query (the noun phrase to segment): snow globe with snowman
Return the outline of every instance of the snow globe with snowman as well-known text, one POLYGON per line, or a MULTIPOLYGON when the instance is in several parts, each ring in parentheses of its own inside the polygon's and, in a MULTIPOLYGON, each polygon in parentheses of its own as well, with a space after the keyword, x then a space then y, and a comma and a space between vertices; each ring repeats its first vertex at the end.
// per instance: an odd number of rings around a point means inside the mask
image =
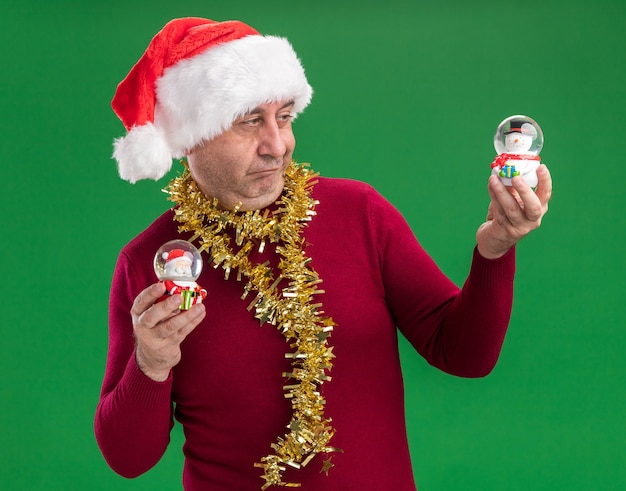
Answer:
POLYGON ((533 189, 538 183, 536 171, 541 162, 539 154, 543 145, 543 134, 539 125, 532 118, 522 115, 515 115, 507 118, 500 123, 494 136, 494 146, 498 154, 491 165, 492 174, 499 177, 505 186, 512 186, 512 178, 516 176, 522 176, 533 189))

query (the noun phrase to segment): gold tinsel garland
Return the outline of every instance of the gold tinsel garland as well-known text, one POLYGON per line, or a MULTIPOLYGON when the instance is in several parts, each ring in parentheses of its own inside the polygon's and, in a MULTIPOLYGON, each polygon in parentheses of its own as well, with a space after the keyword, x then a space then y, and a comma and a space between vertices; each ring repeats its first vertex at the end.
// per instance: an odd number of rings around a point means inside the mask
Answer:
MULTIPOLYGON (((326 342, 334 327, 333 319, 322 314, 321 303, 315 303, 314 296, 324 292, 317 287, 322 281, 313 269, 303 250, 303 229, 315 214, 314 208, 318 202, 312 199, 310 191, 317 175, 304 164, 291 163, 286 171, 284 191, 274 212, 257 210, 244 212, 220 209, 216 199, 210 200, 199 190, 189 171, 187 164, 183 161, 185 172, 170 182, 165 191, 170 194, 170 200, 178 205, 175 209, 175 220, 180 221, 179 232, 193 232, 191 241, 199 240, 199 250, 207 252, 210 264, 225 271, 225 279, 229 278, 232 271, 236 271, 238 282, 245 278, 242 300, 252 292, 257 292, 248 308, 262 324, 266 322, 275 325, 285 338, 291 350, 284 356, 291 361, 291 372, 282 374, 289 382, 283 387, 284 395, 292 403, 292 418, 287 426, 288 432, 270 445, 274 452, 262 458, 255 466, 263 469, 263 490, 273 485, 299 487, 300 483, 288 483, 281 479, 287 465, 298 469, 307 465, 316 454, 341 451, 328 445, 335 431, 330 424, 331 420, 324 415, 325 400, 319 392, 320 385, 332 378, 326 374, 332 367, 333 352, 326 342), (254 265, 249 259, 250 253, 257 244, 262 253, 267 242, 276 243, 276 251, 280 256, 278 277, 267 262, 254 265), (238 252, 232 247, 229 230, 233 231, 238 252)), ((328 458, 323 465, 322 472, 327 472, 333 465, 328 458)))

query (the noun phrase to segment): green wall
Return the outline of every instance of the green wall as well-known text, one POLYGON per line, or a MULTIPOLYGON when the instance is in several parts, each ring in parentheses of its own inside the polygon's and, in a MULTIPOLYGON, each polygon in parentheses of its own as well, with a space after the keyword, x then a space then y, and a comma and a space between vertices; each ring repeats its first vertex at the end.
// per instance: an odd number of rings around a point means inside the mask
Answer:
POLYGON ((626 92, 626 3, 620 0, 499 2, 493 1, 362 1, 330 2, 156 0, 89 2, 0 0, 0 147, 3 163, 0 227, 6 270, 0 326, 0 480, 3 490, 179 490, 181 429, 175 428, 172 448, 153 471, 131 482, 109 471, 96 446, 91 426, 106 357, 108 288, 118 250, 168 205, 160 189, 167 180, 131 185, 120 180, 110 156, 112 140, 125 132, 109 106, 115 87, 142 53, 152 35, 170 18, 190 15, 247 21, 265 33, 287 35, 302 58, 315 92, 313 103, 296 123, 297 159, 311 162, 323 175, 355 177, 372 183, 404 212, 421 241, 447 274, 460 284, 467 274, 475 231, 486 214, 489 165, 494 154, 492 136, 499 121, 514 113, 526 113, 540 122, 546 139, 542 157, 552 170, 556 191, 543 227, 519 245, 514 314, 499 364, 491 376, 478 380, 456 379, 431 368, 402 342, 411 448, 419 491, 480 490, 626 489, 624 272, 624 159, 626 92))

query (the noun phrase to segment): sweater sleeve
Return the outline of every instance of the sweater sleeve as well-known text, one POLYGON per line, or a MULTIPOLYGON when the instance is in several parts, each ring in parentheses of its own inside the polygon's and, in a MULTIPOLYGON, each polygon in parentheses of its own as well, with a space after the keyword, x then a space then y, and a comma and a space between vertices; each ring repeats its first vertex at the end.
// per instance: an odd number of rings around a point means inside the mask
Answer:
POLYGON ((99 403, 96 410, 94 427, 97 441, 104 457, 111 468, 122 476, 132 478, 144 473, 157 463, 167 448, 170 432, 173 425, 173 406, 171 401, 172 375, 165 382, 156 382, 144 375, 136 364, 133 329, 130 309, 137 294, 148 285, 141 281, 128 257, 122 252, 115 269, 110 296, 109 317, 109 345, 106 369, 99 403))
POLYGON ((465 377, 480 377, 489 374, 497 362, 509 323, 512 306, 515 265, 515 250, 511 250, 502 257, 494 260, 485 259, 474 249, 470 272, 461 290, 445 276, 421 246, 407 223, 398 211, 377 194, 372 193, 370 218, 374 223, 380 265, 388 304, 400 331, 421 355, 432 365, 450 374, 465 377))

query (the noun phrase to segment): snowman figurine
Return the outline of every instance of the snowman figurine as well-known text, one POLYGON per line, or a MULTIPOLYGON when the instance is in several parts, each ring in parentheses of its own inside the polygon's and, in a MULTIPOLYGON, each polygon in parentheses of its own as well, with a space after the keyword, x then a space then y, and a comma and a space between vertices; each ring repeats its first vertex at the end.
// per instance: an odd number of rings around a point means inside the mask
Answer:
POLYGON ((498 155, 491 164, 492 174, 498 176, 506 186, 512 186, 511 179, 516 176, 522 176, 533 189, 538 183, 536 172, 541 160, 539 154, 543 145, 543 135, 540 127, 533 119, 522 115, 515 115, 506 119, 498 126, 494 139, 494 145, 498 155))
POLYGON ((190 242, 182 240, 172 240, 160 247, 154 258, 154 269, 158 279, 165 284, 166 293, 157 301, 161 301, 172 295, 181 295, 182 300, 179 310, 187 310, 195 304, 200 303, 207 297, 207 291, 198 285, 196 281, 202 270, 202 261, 199 251, 190 242))

